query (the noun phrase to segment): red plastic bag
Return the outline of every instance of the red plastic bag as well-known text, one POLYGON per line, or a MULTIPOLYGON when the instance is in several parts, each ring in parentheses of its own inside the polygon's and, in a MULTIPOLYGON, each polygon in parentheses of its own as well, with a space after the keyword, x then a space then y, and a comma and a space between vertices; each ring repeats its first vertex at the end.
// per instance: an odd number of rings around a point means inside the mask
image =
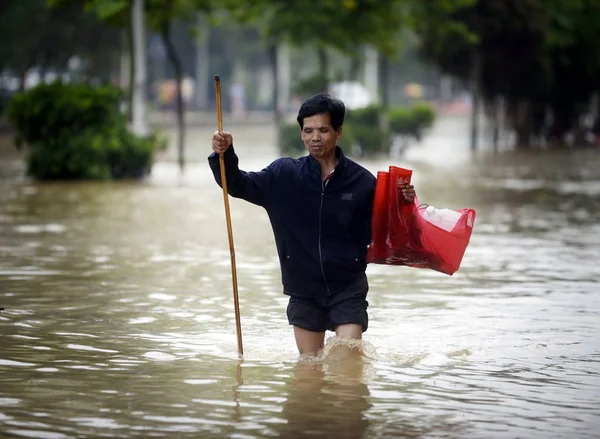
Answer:
POLYGON ((412 203, 408 204, 400 194, 402 185, 409 184, 412 171, 390 166, 389 172, 378 172, 372 216, 372 237, 367 256, 367 262, 390 265, 403 265, 420 268, 428 268, 451 275, 458 270, 471 236, 476 213, 474 209, 459 209, 460 217, 450 232, 425 219, 425 207, 419 204, 418 198, 412 203))

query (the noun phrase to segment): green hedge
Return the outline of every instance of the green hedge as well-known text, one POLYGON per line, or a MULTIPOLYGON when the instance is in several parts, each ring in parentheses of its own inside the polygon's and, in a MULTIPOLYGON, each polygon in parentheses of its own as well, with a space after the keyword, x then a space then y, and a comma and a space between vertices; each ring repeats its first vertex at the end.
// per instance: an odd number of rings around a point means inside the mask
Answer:
POLYGON ((385 128, 384 112, 383 108, 377 105, 373 105, 360 109, 348 110, 345 120, 344 127, 345 132, 348 133, 354 150, 360 155, 365 156, 371 156, 389 152, 390 144, 390 132, 385 128))
POLYGON ((119 110, 119 104, 124 92, 113 86, 94 87, 86 84, 65 84, 58 82, 50 84, 44 84, 14 96, 8 104, 7 118, 16 131, 15 144, 27 146, 27 173, 38 179, 89 179, 138 178, 148 174, 151 170, 153 154, 160 143, 156 135, 145 138, 133 135, 128 131, 126 118, 119 110))
POLYGON ((389 110, 388 114, 388 118, 390 130, 393 134, 401 135, 414 138, 418 141, 422 139, 424 131, 432 126, 435 120, 435 111, 430 105, 423 103, 418 103, 410 107, 395 107, 389 110))
MULTIPOLYGON (((368 157, 385 154, 389 154, 393 136, 405 136, 420 141, 426 129, 430 128, 435 120, 435 112, 432 107, 424 103, 419 103, 409 107, 393 107, 386 112, 381 106, 370 106, 362 109, 348 110, 346 116, 343 128, 343 134, 340 143, 345 150, 354 154, 368 157)), ((286 154, 294 156, 302 155, 306 150, 300 137, 300 129, 296 122, 283 125, 280 131, 280 138, 282 149, 286 154)))
POLYGON ((285 155, 287 155, 295 157, 301 155, 305 150, 303 142, 301 138, 301 133, 300 128, 297 122, 284 123, 279 129, 279 140, 281 149, 285 155))

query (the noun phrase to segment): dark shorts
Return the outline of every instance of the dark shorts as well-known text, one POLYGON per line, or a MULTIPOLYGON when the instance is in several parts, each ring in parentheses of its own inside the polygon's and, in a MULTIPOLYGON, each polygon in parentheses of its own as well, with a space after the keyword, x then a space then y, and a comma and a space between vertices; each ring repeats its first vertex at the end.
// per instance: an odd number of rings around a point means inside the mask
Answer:
POLYGON ((328 297, 322 298, 311 298, 291 297, 287 309, 287 313, 289 324, 314 332, 335 331, 335 327, 342 324, 361 324, 364 332, 368 329, 368 316, 367 312, 368 304, 366 298, 368 290, 368 285, 366 276, 347 288, 328 297))

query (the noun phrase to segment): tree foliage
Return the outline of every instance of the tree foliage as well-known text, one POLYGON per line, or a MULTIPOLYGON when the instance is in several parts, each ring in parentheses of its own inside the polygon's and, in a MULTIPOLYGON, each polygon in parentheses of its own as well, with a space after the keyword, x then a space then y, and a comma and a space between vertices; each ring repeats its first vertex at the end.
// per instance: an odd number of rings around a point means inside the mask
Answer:
MULTIPOLYGON (((578 116, 587 110, 590 97, 599 88, 600 60, 597 49, 600 44, 600 2, 593 0, 478 0, 475 4, 442 14, 440 19, 458 23, 471 34, 473 38, 450 37, 436 29, 435 22, 424 20, 417 23, 416 27, 422 40, 423 53, 448 73, 468 81, 472 79, 472 71, 476 57, 481 63, 479 85, 487 102, 492 103, 499 97, 505 100, 508 119, 517 132, 519 145, 529 145, 533 135, 542 135, 562 142, 566 133, 577 125, 578 116), (548 112, 552 117, 552 124, 548 127, 545 122, 548 112)), ((420 7, 425 16, 440 13, 430 3, 422 2, 420 7)))
MULTIPOLYGON (((177 87, 176 99, 177 107, 177 118, 178 134, 177 138, 180 167, 183 171, 185 160, 184 156, 185 128, 184 106, 182 92, 183 68, 181 59, 172 40, 172 26, 175 19, 186 20, 195 20, 199 11, 209 12, 216 3, 212 0, 146 0, 144 4, 145 8, 145 23, 150 30, 160 34, 165 45, 168 59, 174 69, 177 87)), ((77 1, 84 5, 86 9, 92 11, 100 18, 108 23, 129 29, 128 35, 131 54, 133 60, 133 37, 131 31, 129 16, 132 0, 48 0, 54 2, 77 1)), ((132 63, 131 78, 134 74, 135 63, 132 63)))
POLYGON ((38 179, 101 179, 142 177, 151 170, 153 152, 160 143, 156 137, 144 138, 133 135, 128 131, 125 117, 119 112, 119 102, 122 97, 122 90, 111 86, 94 87, 87 84, 66 84, 57 82, 50 84, 43 84, 16 95, 10 101, 7 113, 9 121, 15 129, 17 145, 27 147, 27 169, 29 174, 38 179))
POLYGON ((398 33, 406 19, 406 5, 408 0, 391 0, 383 2, 378 0, 323 0, 316 2, 303 2, 292 0, 223 0, 222 4, 237 21, 256 24, 261 28, 262 34, 267 41, 286 41, 297 46, 327 47, 339 50, 347 54, 354 54, 362 45, 369 44, 388 54, 394 54, 397 46, 398 33))
POLYGON ((92 14, 84 12, 79 4, 67 2, 55 8, 50 8, 45 0, 3 0, 0 4, 0 38, 3 43, 0 47, 0 69, 7 69, 18 73, 22 79, 30 68, 37 67, 43 70, 55 69, 62 72, 67 69, 69 60, 76 55, 85 62, 88 71, 106 77, 118 45, 118 35, 105 26, 92 14))

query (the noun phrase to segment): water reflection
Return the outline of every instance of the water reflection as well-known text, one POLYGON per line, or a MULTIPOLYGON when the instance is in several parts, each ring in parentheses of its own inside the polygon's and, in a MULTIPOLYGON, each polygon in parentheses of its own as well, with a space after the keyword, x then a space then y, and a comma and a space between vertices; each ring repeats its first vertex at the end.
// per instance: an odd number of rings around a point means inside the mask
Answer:
POLYGON ((316 359, 306 358, 299 361, 294 368, 288 388, 288 397, 283 406, 283 417, 288 423, 278 431, 281 437, 303 437, 326 438, 332 437, 349 438, 362 438, 369 426, 369 420, 366 413, 371 407, 370 393, 366 381, 366 369, 370 366, 367 358, 361 354, 360 348, 342 354, 343 359, 335 351, 345 349, 344 345, 334 346, 335 342, 330 342, 322 358, 316 359))
POLYGON ((287 420, 287 424, 279 432, 282 437, 303 437, 326 438, 334 437, 345 438, 361 438, 369 426, 369 420, 366 415, 367 410, 371 407, 369 389, 363 381, 363 360, 359 358, 352 358, 344 363, 337 361, 326 364, 319 362, 302 361, 298 362, 292 375, 292 380, 288 387, 288 398, 283 407, 283 418, 287 420))

